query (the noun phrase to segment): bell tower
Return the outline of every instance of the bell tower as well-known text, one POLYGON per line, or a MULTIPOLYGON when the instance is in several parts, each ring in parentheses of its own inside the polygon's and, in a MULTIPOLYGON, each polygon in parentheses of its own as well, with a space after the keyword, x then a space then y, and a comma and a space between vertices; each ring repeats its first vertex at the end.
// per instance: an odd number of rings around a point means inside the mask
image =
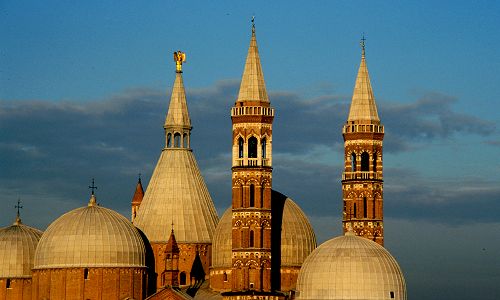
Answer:
POLYGON ((384 133, 384 128, 380 121, 371 85, 365 58, 365 37, 361 41, 362 55, 351 103, 348 119, 343 128, 344 147, 345 151, 344 158, 345 163, 342 178, 343 206, 343 227, 344 233, 351 229, 357 235, 374 241, 383 246, 383 181, 382 148, 384 133))
POLYGON ((274 116, 274 110, 271 106, 266 89, 256 41, 255 26, 252 19, 252 31, 250 44, 237 100, 231 110, 232 129, 232 257, 231 292, 224 294, 225 299, 248 299, 243 295, 261 295, 265 298, 258 299, 268 299, 267 295, 271 295, 271 197, 272 175, 272 124, 274 116))

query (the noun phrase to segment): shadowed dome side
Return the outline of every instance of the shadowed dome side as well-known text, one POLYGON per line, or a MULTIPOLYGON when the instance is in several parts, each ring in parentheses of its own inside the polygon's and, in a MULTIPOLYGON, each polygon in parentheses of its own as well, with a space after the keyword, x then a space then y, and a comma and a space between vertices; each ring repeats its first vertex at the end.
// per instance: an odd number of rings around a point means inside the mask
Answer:
POLYGON ((302 265, 297 282, 297 299, 312 299, 316 300, 327 299, 399 299, 403 300, 407 299, 405 282, 403 274, 397 262, 385 248, 374 242, 365 238, 355 236, 351 233, 346 233, 346 235, 334 238, 325 242, 312 252, 302 265))
POLYGON ((0 278, 31 278, 31 269, 33 268, 35 251, 43 232, 39 230, 16 221, 13 225, 0 229, 0 278))
MULTIPOLYGON (((290 266, 300 266, 306 258, 316 247, 316 238, 313 230, 307 218, 298 205, 291 199, 273 190, 271 201, 277 201, 277 197, 285 197, 282 214, 281 235, 281 267, 290 266)), ((222 217, 217 227, 212 246, 212 267, 217 268, 230 268, 232 263, 232 209, 228 208, 222 217)))
POLYGON ((35 253, 34 264, 34 269, 80 267, 145 267, 145 255, 146 249, 142 238, 137 229, 125 217, 114 211, 97 205, 93 196, 88 206, 75 209, 61 216, 50 225, 41 238, 35 253))
POLYGON ((216 210, 192 152, 186 149, 175 149, 169 148, 162 152, 148 186, 143 200, 138 210, 134 224, 143 231, 151 242, 167 242, 169 237, 168 233, 173 223, 175 227, 175 235, 178 243, 211 243, 218 220, 216 210))

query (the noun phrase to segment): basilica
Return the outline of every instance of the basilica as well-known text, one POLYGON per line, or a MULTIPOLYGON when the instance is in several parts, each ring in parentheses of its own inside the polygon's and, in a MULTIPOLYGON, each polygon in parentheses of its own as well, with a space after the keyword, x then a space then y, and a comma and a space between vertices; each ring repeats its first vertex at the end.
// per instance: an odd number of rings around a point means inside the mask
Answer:
POLYGON ((407 299, 406 286, 402 271, 394 258, 384 247, 383 198, 383 149, 384 127, 379 118, 366 63, 364 38, 361 43, 362 53, 349 113, 344 126, 338 130, 344 139, 344 168, 341 180, 342 196, 343 209, 342 224, 344 234, 317 245, 314 231, 307 217, 298 205, 302 200, 294 201, 284 193, 273 189, 273 123, 275 111, 268 96, 258 50, 255 27, 252 22, 250 43, 237 98, 229 113, 232 123, 232 159, 232 199, 222 216, 218 215, 191 148, 191 124, 183 79, 182 67, 187 55, 180 51, 174 52, 175 78, 164 125, 165 143, 145 192, 140 178, 132 198, 130 220, 100 202, 93 189, 89 200, 82 207, 69 211, 52 222, 44 232, 24 224, 18 213, 13 225, 0 229, 0 300, 59 299, 105 300, 110 299, 218 299, 231 300, 354 299, 358 300, 407 299))

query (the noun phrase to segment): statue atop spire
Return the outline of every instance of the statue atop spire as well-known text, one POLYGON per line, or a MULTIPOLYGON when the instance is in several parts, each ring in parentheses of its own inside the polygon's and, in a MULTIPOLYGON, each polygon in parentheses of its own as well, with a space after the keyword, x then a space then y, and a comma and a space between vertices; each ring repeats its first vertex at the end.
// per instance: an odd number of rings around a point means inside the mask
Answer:
POLYGON ((186 60, 186 54, 183 52, 179 51, 174 52, 174 60, 176 63, 176 72, 178 73, 182 73, 182 65, 186 60))

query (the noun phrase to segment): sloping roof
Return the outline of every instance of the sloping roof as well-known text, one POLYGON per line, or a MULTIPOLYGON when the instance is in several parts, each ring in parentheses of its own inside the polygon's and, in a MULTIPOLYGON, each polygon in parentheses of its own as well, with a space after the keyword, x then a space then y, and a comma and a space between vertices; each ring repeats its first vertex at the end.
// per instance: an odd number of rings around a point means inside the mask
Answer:
POLYGON ((167 127, 173 127, 177 126, 185 128, 191 128, 191 121, 189 115, 186 98, 185 90, 183 80, 182 73, 177 72, 172 91, 169 107, 164 126, 167 127))

